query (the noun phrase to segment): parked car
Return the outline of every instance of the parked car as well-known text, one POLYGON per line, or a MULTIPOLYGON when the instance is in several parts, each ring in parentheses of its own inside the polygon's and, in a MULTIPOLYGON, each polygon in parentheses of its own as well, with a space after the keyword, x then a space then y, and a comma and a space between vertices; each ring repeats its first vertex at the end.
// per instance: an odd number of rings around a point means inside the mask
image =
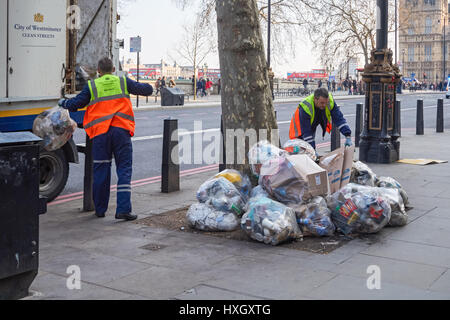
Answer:
POLYGON ((448 88, 446 94, 446 99, 449 99, 450 97, 450 88, 448 88))

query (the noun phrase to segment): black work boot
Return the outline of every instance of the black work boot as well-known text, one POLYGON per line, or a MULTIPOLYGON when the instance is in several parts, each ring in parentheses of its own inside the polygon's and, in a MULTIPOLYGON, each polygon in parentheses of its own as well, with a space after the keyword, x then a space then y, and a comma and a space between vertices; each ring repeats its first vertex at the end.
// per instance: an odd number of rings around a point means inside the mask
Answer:
POLYGON ((137 219, 137 215, 133 215, 130 213, 119 213, 115 215, 115 219, 124 220, 130 221, 135 220, 137 219))
POLYGON ((105 213, 97 213, 96 211, 95 215, 99 218, 104 218, 105 217, 105 213))

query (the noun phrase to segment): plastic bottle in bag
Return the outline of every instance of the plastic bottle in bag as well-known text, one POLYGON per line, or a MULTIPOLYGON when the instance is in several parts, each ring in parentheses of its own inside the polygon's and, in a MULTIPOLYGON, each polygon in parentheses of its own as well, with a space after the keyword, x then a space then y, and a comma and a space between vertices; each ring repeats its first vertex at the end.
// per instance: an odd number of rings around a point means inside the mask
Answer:
POLYGON ((367 193, 376 193, 388 201, 391 208, 391 217, 389 221, 388 225, 394 227, 403 226, 407 224, 408 220, 408 215, 406 211, 403 199, 398 189, 393 188, 370 187, 356 184, 352 183, 341 189, 341 192, 346 193, 354 193, 358 192, 367 193))
POLYGON ((353 163, 351 174, 350 182, 355 183, 362 185, 374 187, 376 186, 376 181, 377 179, 375 174, 367 165, 360 161, 357 161, 353 163))
POLYGON ((197 193, 197 198, 200 203, 206 203, 214 207, 215 209, 228 212, 232 212, 240 216, 243 214, 243 210, 245 206, 245 201, 241 194, 231 182, 221 176, 220 178, 215 178, 207 181, 201 185, 197 193))
POLYGON ((283 145, 283 149, 289 153, 290 155, 299 154, 305 154, 309 156, 313 161, 317 161, 316 153, 313 147, 307 142, 303 140, 299 139, 291 139, 293 140, 289 140, 283 145))
POLYGON ((54 151, 62 147, 69 141, 78 126, 70 117, 68 110, 60 107, 55 107, 42 113, 34 120, 32 132, 43 139, 43 146, 46 151, 54 151))
POLYGON ((265 197, 258 197, 256 198, 251 198, 248 205, 249 209, 243 216, 241 220, 241 228, 253 239, 266 244, 277 245, 283 242, 302 238, 302 233, 297 223, 294 211, 280 203, 265 197))
POLYGON ((240 221, 234 213, 221 211, 214 209, 213 207, 203 203, 196 203, 191 206, 188 211, 186 215, 187 220, 190 226, 196 229, 204 231, 225 231, 230 232, 239 229, 239 225, 240 221))
POLYGON ((391 218, 391 208, 387 199, 379 195, 378 191, 360 191, 353 193, 351 186, 347 185, 338 192, 334 193, 328 200, 328 206, 331 211, 331 218, 336 227, 344 234, 359 233, 377 233, 388 224, 391 218))
POLYGON ((301 215, 297 214, 297 221, 302 228, 303 234, 305 236, 309 235, 318 236, 332 236, 335 231, 335 227, 331 219, 331 212, 328 208, 325 199, 322 197, 315 197, 306 205, 306 209, 301 215))
POLYGON ((241 174, 239 171, 231 169, 227 169, 214 176, 214 178, 219 178, 221 177, 226 179, 232 183, 237 189, 239 191, 246 201, 250 198, 250 194, 252 189, 251 182, 248 176, 244 174, 241 174))
POLYGON ((271 159, 275 159, 281 156, 287 155, 287 152, 269 143, 269 142, 265 140, 259 142, 250 148, 248 155, 249 161, 251 168, 253 174, 257 177, 259 177, 262 164, 271 159))

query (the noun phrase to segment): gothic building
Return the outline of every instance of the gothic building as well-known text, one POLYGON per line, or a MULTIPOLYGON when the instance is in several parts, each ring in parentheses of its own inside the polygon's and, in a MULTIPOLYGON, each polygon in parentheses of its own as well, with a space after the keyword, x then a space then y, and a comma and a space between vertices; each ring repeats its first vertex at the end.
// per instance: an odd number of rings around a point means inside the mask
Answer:
POLYGON ((404 77, 409 78, 414 77, 421 82, 432 83, 436 83, 447 79, 450 69, 450 64, 448 52, 448 48, 450 40, 449 10, 449 0, 399 0, 399 53, 398 57, 402 66, 401 70, 404 77), (448 47, 445 53, 444 52, 444 47, 448 47))

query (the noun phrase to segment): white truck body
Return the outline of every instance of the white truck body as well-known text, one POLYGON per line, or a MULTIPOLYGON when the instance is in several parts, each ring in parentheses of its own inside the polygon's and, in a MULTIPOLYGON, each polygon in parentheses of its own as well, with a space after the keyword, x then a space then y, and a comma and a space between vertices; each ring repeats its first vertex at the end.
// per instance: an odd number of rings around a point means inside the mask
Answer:
MULTIPOLYGON (((116 70, 120 70, 119 63, 119 43, 116 39, 117 11, 117 0, 0 0, 0 132, 31 131, 34 119, 44 110, 54 107, 63 94, 75 94, 74 85, 68 85, 69 81, 74 84, 75 74, 75 64, 92 71, 90 75, 94 78, 98 60, 103 57, 111 57, 115 63, 116 70), (66 88, 72 88, 69 93, 66 88), (75 28, 76 32, 69 32, 75 28)), ((66 183, 68 173, 64 172, 61 182, 55 182, 54 176, 59 175, 60 168, 69 166, 66 162, 78 162, 77 146, 71 141, 58 152, 47 154, 49 158, 47 170, 49 177, 41 177, 41 181, 48 182, 44 189, 53 190, 55 184, 59 189, 62 183, 66 183)), ((85 111, 70 113, 72 118, 81 126, 85 111)), ((42 163, 47 163, 41 157, 41 171, 43 171, 42 163)), ((54 198, 55 192, 50 193, 49 198, 54 198)))

